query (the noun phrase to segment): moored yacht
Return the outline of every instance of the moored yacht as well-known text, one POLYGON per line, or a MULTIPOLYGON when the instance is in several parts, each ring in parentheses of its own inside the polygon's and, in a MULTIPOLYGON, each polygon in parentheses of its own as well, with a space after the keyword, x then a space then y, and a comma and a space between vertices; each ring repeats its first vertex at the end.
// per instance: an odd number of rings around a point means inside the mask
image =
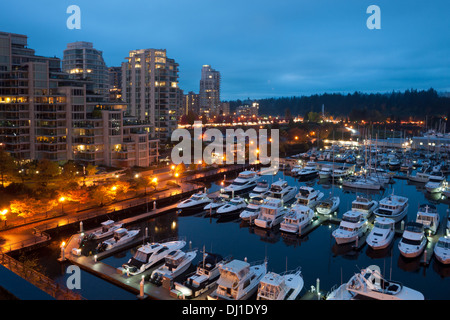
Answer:
POLYGON ((208 204, 212 202, 212 199, 208 197, 205 193, 201 192, 194 194, 189 198, 181 202, 177 205, 177 213, 179 214, 191 212, 198 210, 199 211, 203 211, 203 208, 208 204))
POLYGON ((394 238, 395 232, 395 223, 394 219, 377 217, 375 220, 373 228, 369 234, 366 239, 366 243, 374 250, 383 249, 389 246, 394 238))
POLYGON ((339 196, 334 196, 322 201, 316 206, 316 209, 319 214, 326 215, 332 214, 334 212, 338 209, 340 204, 340 200, 339 196))
POLYGON ((297 234, 301 235, 302 229, 311 223, 315 215, 313 210, 310 207, 302 205, 294 205, 284 217, 284 221, 280 224, 280 231, 297 234))
POLYGON ((429 173, 425 172, 418 172, 414 175, 410 175, 409 174, 408 179, 414 182, 423 183, 424 183, 428 182, 430 175, 429 173))
POLYGON ((401 239, 398 245, 401 255, 407 258, 414 258, 419 256, 424 251, 427 241, 427 239, 424 232, 424 228, 422 224, 414 222, 407 222, 406 226, 401 239))
POLYGON ((248 193, 256 187, 259 177, 255 171, 242 171, 238 176, 231 184, 227 186, 223 189, 223 193, 227 194, 228 196, 232 197, 243 194, 248 193))
POLYGON ((364 235, 368 228, 368 223, 361 212, 353 211, 349 211, 344 213, 341 221, 339 227, 332 232, 332 235, 335 239, 337 244, 341 244, 350 243, 355 241, 364 235))
POLYGON ((220 195, 211 200, 213 201, 209 203, 202 209, 208 213, 212 214, 214 213, 218 210, 217 209, 227 204, 228 202, 227 198, 224 196, 220 196, 220 195))
POLYGON ((317 166, 315 162, 308 162, 305 166, 304 168, 299 171, 298 171, 297 175, 299 179, 310 179, 315 177, 318 175, 318 171, 317 166))
POLYGON ((305 205, 311 207, 309 208, 314 208, 319 202, 323 197, 325 195, 319 190, 315 190, 314 188, 306 186, 301 186, 299 189, 299 193, 295 196, 296 200, 295 204, 305 205))
POLYGON ((319 178, 322 179, 327 179, 331 177, 332 172, 332 168, 328 167, 323 167, 319 172, 319 178))
POLYGON ((448 237, 440 237, 437 243, 434 248, 434 253, 437 260, 442 263, 446 265, 450 264, 450 238, 448 237))
POLYGON ((240 214, 240 218, 245 221, 252 221, 257 218, 259 214, 261 209, 261 205, 265 202, 265 199, 260 197, 253 197, 255 198, 250 198, 247 207, 240 214))
POLYGON ((255 187, 249 195, 250 198, 257 197, 259 197, 266 193, 269 189, 269 185, 266 179, 261 181, 258 181, 256 186, 255 187))
POLYGON ((381 274, 379 266, 370 266, 353 276, 348 282, 343 284, 327 296, 327 300, 365 300, 369 299, 378 300, 424 300, 423 294, 417 291, 407 287, 398 282, 386 280, 381 274))
POLYGON ((138 248, 134 256, 125 264, 122 267, 124 271, 131 275, 136 275, 141 273, 163 260, 167 255, 175 250, 178 250, 182 248, 186 245, 186 242, 182 240, 178 241, 171 241, 163 243, 148 243, 138 248))
POLYGON ((238 214, 247 206, 247 203, 244 198, 236 197, 229 201, 224 205, 220 207, 216 210, 217 215, 221 217, 229 216, 233 215, 238 214))
POLYGON ((175 289, 176 290, 181 293, 182 297, 185 299, 191 299, 197 297, 211 289, 216 285, 218 280, 220 276, 219 266, 230 261, 226 258, 224 258, 220 255, 207 252, 203 252, 203 259, 198 265, 195 273, 189 276, 186 281, 182 284, 176 282, 174 285, 175 289))
POLYGON ((431 175, 425 185, 425 189, 430 193, 440 193, 444 190, 445 184, 445 178, 442 173, 442 175, 431 175))
POLYGON ((355 200, 352 201, 352 210, 354 211, 358 211, 363 213, 365 218, 369 218, 372 214, 378 207, 378 202, 374 200, 371 200, 365 197, 361 196, 357 196, 355 200))
POLYGON ((419 206, 419 210, 418 210, 416 218, 416 222, 421 224, 423 225, 425 229, 427 229, 431 231, 431 233, 436 234, 437 231, 439 227, 440 221, 440 217, 437 210, 436 206, 428 204, 424 204, 419 206))
POLYGON ((93 240, 101 239, 108 236, 112 235, 114 232, 122 227, 122 223, 117 223, 112 220, 108 220, 101 223, 101 228, 97 230, 94 231, 88 235, 86 236, 90 239, 95 239, 93 240))
POLYGON ((259 284, 257 296, 257 300, 295 300, 300 293, 304 285, 304 281, 301 272, 301 268, 291 271, 287 271, 281 274, 273 273, 275 272, 268 272, 261 280, 259 284))
POLYGON ((256 262, 251 264, 246 261, 236 260, 232 260, 232 261, 219 266, 220 276, 219 280, 217 282, 217 288, 213 293, 207 296, 207 300, 246 300, 256 293, 260 281, 267 272, 267 262, 256 262))
POLYGON ((359 189, 374 190, 379 190, 383 188, 383 184, 377 179, 375 179, 371 177, 359 176, 355 176, 343 181, 342 183, 343 187, 359 189))
POLYGON ((263 228, 268 229, 272 228, 278 225, 283 220, 285 215, 288 211, 288 209, 284 207, 282 200, 278 199, 268 199, 265 203, 261 205, 260 210, 258 217, 254 220, 254 224, 259 227, 263 228))
POLYGON ((165 258, 165 264, 152 272, 150 281, 155 284, 160 284, 164 276, 171 276, 173 279, 180 275, 188 269, 197 254, 197 250, 185 252, 181 250, 175 250, 168 254, 165 258))
POLYGON ((280 179, 280 180, 273 183, 272 184, 269 191, 270 192, 266 199, 278 199, 282 200, 284 204, 292 200, 295 196, 297 192, 297 187, 289 186, 287 181, 283 180, 280 179))
POLYGON ((127 243, 131 241, 137 236, 140 231, 141 230, 128 230, 125 228, 120 228, 114 231, 114 235, 113 237, 98 244, 97 249, 98 252, 102 252, 105 251, 110 250, 119 246, 127 243))
POLYGON ((379 206, 374 212, 377 217, 382 217, 389 218, 393 219, 396 223, 403 219, 406 215, 408 211, 409 204, 408 203, 408 198, 393 194, 379 201, 379 206))

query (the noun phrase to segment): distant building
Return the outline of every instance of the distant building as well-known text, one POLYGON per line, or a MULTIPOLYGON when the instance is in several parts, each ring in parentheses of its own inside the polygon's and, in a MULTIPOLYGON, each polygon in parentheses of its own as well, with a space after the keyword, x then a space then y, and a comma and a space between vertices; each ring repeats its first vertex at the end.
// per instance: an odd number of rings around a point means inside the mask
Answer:
POLYGON ((247 100, 245 101, 244 101, 243 105, 237 107, 236 112, 237 116, 250 117, 257 117, 259 113, 259 103, 256 101, 247 100))
POLYGON ((186 115, 190 112, 193 112, 198 115, 200 113, 199 100, 199 94, 193 93, 195 92, 190 91, 189 93, 184 95, 183 106, 183 114, 186 115))
POLYGON ((204 113, 209 116, 218 115, 218 110, 220 106, 220 93, 221 79, 220 72, 215 70, 209 65, 203 65, 201 73, 200 87, 199 98, 199 110, 202 115, 204 113))
POLYGON ((140 121, 149 122, 151 130, 150 133, 152 137, 158 138, 164 141, 170 139, 171 134, 177 127, 180 110, 182 110, 182 102, 183 98, 182 93, 178 86, 178 63, 166 56, 166 50, 153 49, 132 50, 126 58, 127 62, 122 63, 122 100, 128 104, 127 114, 134 117, 140 121))
POLYGON ((109 81, 109 100, 112 101, 121 101, 122 97, 122 68, 120 67, 109 67, 108 69, 109 81))
POLYGON ((220 105, 218 112, 218 115, 226 116, 230 114, 230 103, 228 102, 221 102, 220 105))
POLYGON ((93 93, 101 96, 106 100, 109 96, 109 78, 108 69, 103 58, 102 52, 94 48, 91 42, 80 41, 80 42, 69 43, 64 51, 62 63, 62 70, 77 79, 85 79, 93 81, 93 93))

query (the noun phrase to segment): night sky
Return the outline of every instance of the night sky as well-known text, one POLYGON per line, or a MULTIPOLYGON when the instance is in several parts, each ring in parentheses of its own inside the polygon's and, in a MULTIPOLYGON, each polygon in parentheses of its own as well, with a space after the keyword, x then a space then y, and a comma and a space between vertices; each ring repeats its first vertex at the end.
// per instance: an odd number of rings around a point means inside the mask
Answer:
POLYGON ((38 55, 62 57, 67 43, 77 41, 93 41, 95 49, 102 50, 107 66, 119 66, 130 50, 149 48, 167 49, 168 57, 175 59, 180 65, 180 86, 185 92, 192 91, 198 92, 202 65, 208 64, 222 73, 222 100, 302 95, 329 92, 389 92, 395 90, 434 88, 439 91, 450 91, 450 4, 448 0, 418 1, 390 0, 281 0, 274 1, 234 0, 130 0, 126 1, 84 0, 2 0, 0 6, 0 31, 25 34, 29 37, 28 44, 38 55), (81 30, 70 30, 66 28, 67 6, 77 4, 81 9, 81 30), (369 30, 365 23, 370 16, 366 11, 371 4, 381 8, 381 30, 369 30))

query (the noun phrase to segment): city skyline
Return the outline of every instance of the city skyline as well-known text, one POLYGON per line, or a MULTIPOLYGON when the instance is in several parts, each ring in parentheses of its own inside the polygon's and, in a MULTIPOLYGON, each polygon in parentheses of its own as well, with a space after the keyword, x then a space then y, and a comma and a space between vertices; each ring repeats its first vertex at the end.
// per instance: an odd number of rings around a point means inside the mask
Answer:
POLYGON ((431 7, 421 0, 412 7, 408 1, 392 3, 382 0, 374 2, 349 0, 337 3, 326 1, 315 3, 300 1, 277 4, 268 1, 236 3, 232 2, 211 4, 204 1, 155 3, 138 1, 132 7, 120 6, 114 3, 79 1, 75 2, 57 2, 36 16, 41 4, 28 1, 18 1, 0 13, 2 31, 29 35, 29 44, 39 55, 63 57, 63 51, 68 43, 79 41, 92 42, 97 49, 102 51, 107 67, 120 66, 130 50, 153 48, 165 49, 180 65, 180 89, 198 92, 202 65, 211 65, 222 74, 222 100, 307 95, 328 92, 388 92, 397 90, 434 88, 439 91, 450 91, 449 34, 443 33, 450 25, 445 17, 446 1, 435 1, 431 7), (75 4, 81 8, 81 30, 70 30, 66 28, 67 6, 75 4), (381 9, 381 30, 370 30, 366 27, 367 7, 376 3, 381 9), (207 16, 213 12, 215 18, 210 22, 207 16), (12 18, 19 15, 23 18, 19 22, 12 18), (25 13, 22 9, 25 3, 28 9, 25 13), (197 18, 202 15, 206 15, 203 20, 197 18))

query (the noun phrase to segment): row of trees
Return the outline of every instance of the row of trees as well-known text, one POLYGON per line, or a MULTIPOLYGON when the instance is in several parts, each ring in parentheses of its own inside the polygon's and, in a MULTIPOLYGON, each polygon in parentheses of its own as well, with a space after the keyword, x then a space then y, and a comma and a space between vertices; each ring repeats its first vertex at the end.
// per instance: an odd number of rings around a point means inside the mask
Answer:
MULTIPOLYGON (((294 115, 302 115, 305 119, 310 111, 321 113, 323 104, 327 114, 336 117, 350 117, 350 120, 364 120, 371 119, 375 121, 385 120, 386 118, 406 120, 412 115, 415 119, 423 119, 428 115, 443 115, 450 119, 450 113, 449 109, 450 101, 450 97, 439 95, 435 89, 423 90, 416 90, 412 89, 402 92, 380 93, 372 93, 372 94, 357 92, 346 94, 339 93, 331 94, 326 93, 307 96, 270 98, 262 99, 257 100, 260 106, 259 113, 263 114, 276 116, 287 109, 294 115)), ((233 110, 243 103, 237 99, 236 101, 230 101, 230 109, 233 110)))

